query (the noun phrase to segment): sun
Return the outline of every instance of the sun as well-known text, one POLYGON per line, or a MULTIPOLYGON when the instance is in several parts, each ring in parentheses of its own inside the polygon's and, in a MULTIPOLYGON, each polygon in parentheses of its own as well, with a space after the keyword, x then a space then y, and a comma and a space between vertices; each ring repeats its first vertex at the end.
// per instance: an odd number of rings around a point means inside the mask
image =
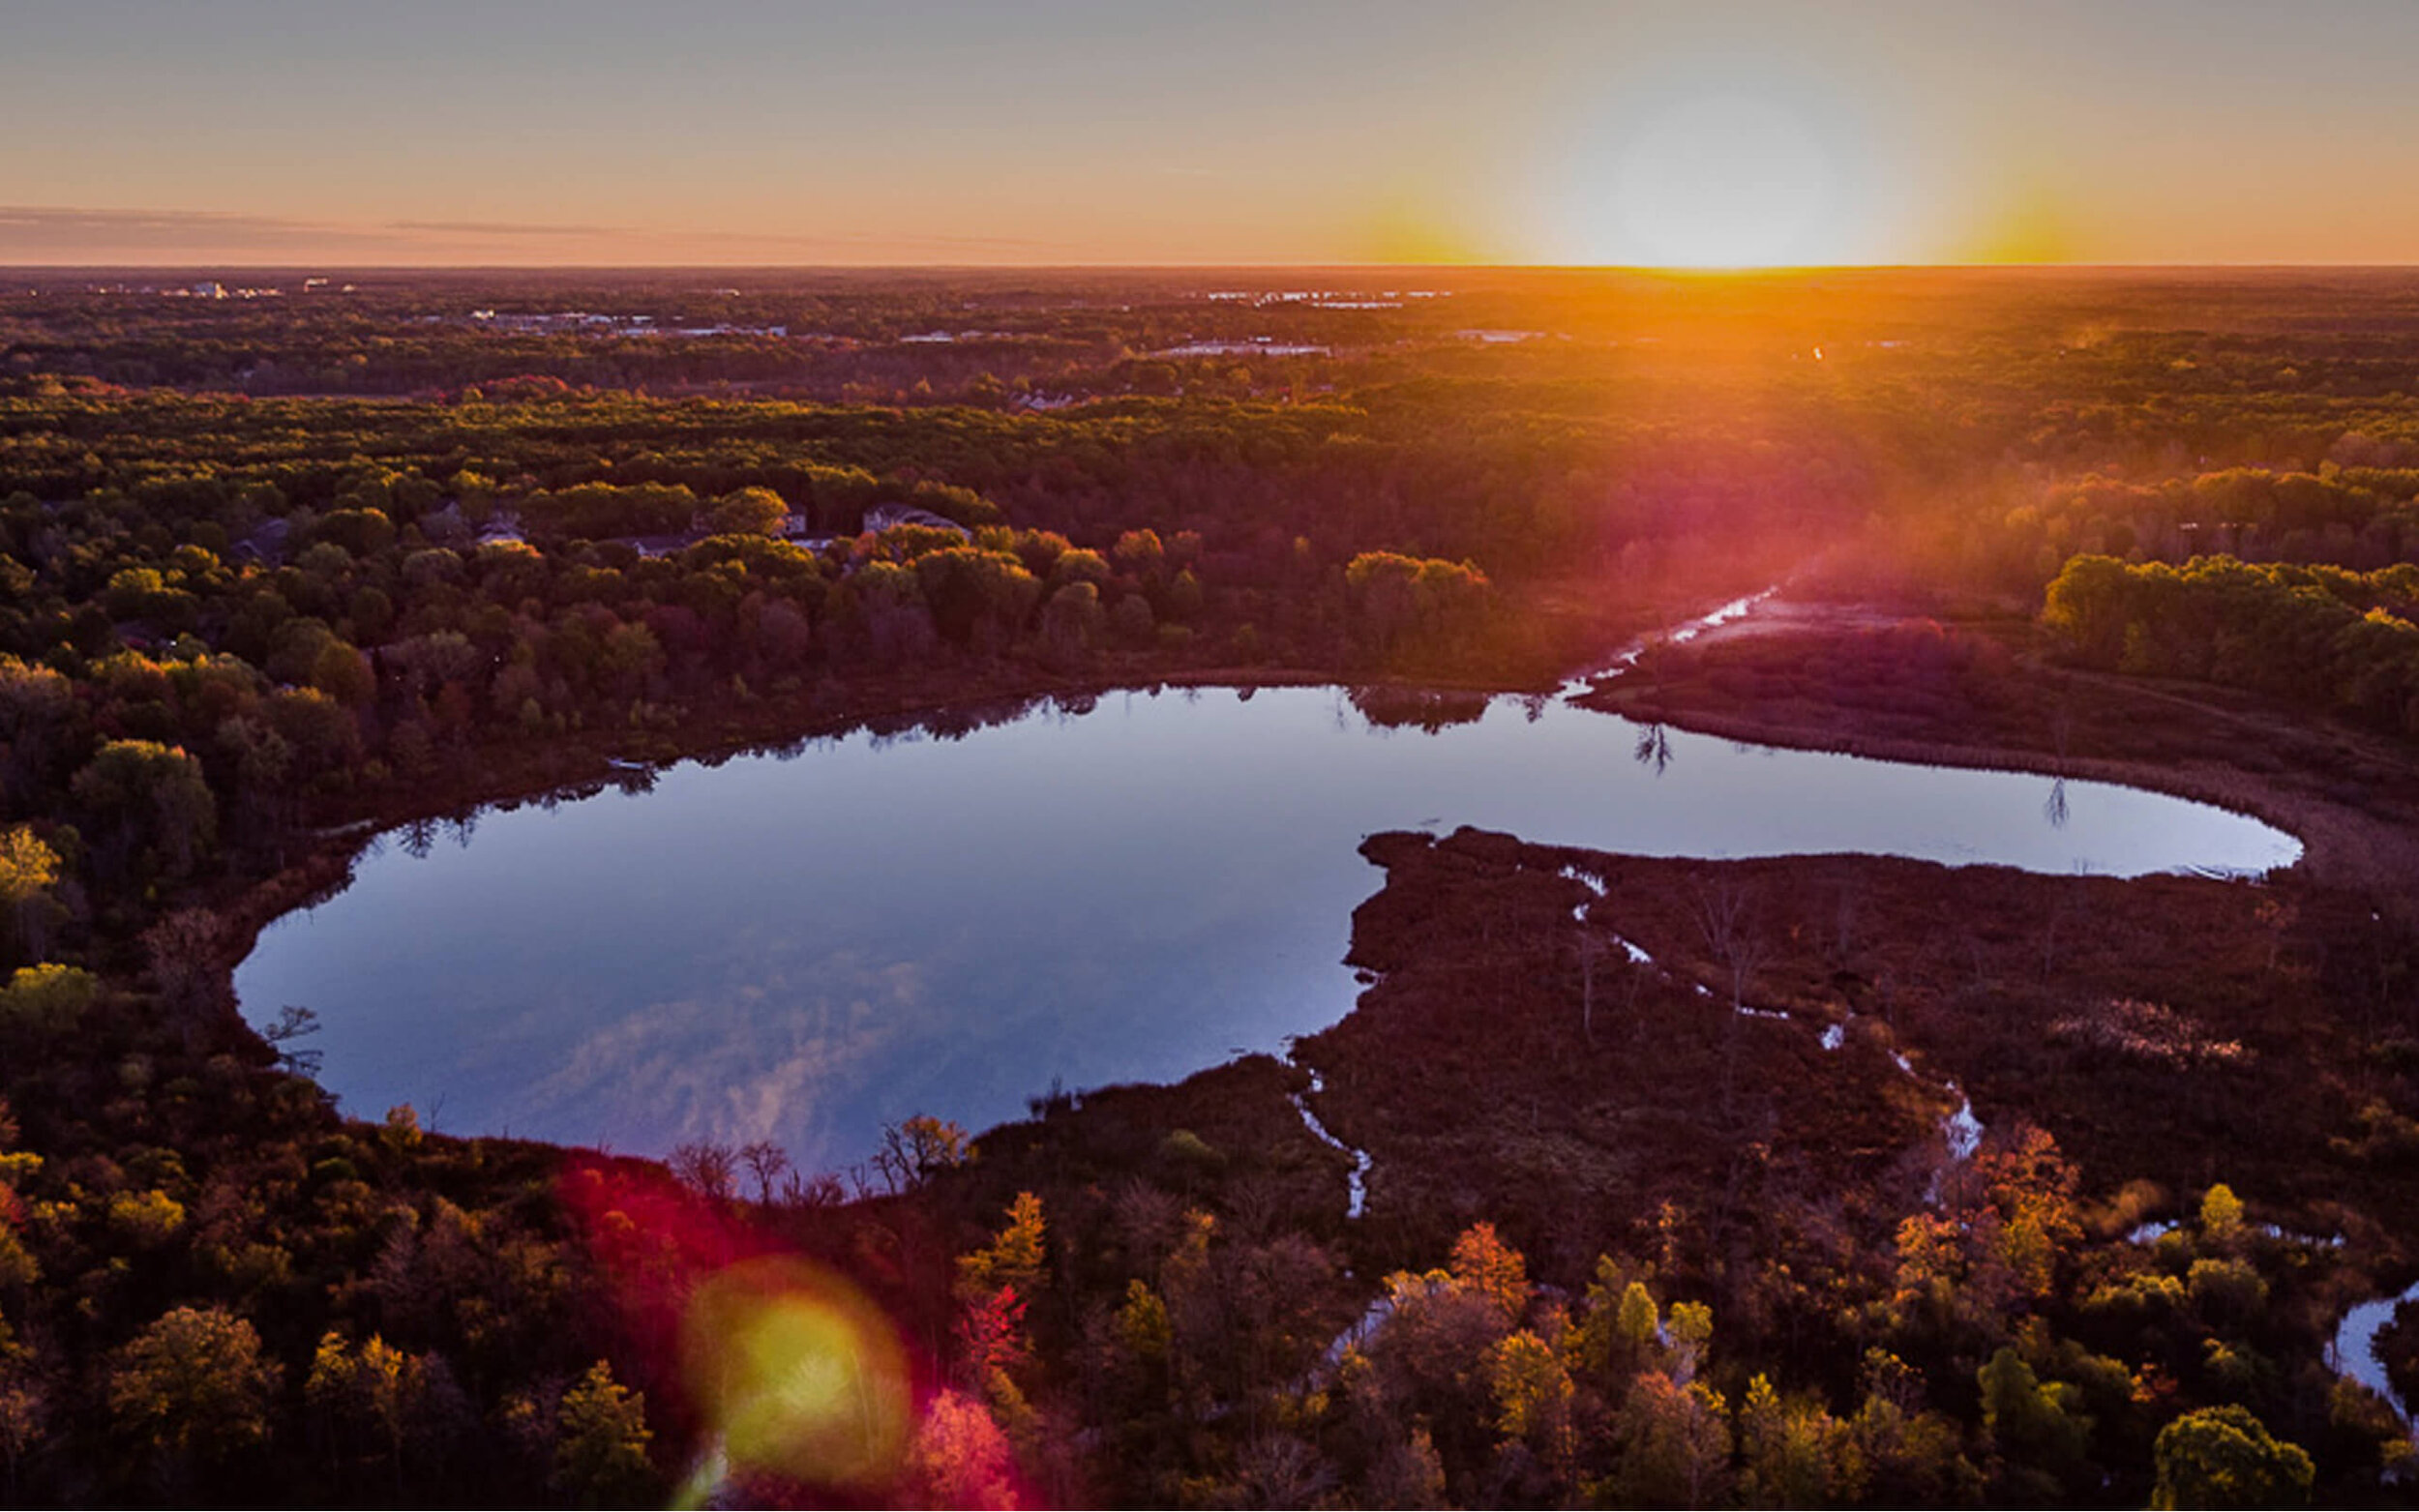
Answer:
POLYGON ((1812 260, 1835 229, 1837 168, 1805 118, 1767 100, 1715 93, 1678 103, 1646 121, 1617 156, 1611 176, 1609 208, 1630 260, 1663 266, 1705 268, 1769 266, 1812 260))
POLYGON ((1865 165, 1858 163, 1847 123, 1777 93, 1713 87, 1670 96, 1568 143, 1564 157, 1560 239, 1565 257, 1586 262, 1701 269, 1774 267, 1840 260, 1862 244, 1859 185, 1865 165))

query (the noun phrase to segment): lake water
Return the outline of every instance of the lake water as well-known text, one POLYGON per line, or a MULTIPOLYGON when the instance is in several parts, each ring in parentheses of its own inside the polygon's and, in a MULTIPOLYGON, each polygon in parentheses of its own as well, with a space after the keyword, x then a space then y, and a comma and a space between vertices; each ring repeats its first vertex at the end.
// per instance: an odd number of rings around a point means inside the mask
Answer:
POLYGON ((358 1115, 408 1101, 433 1127, 661 1153, 686 1139, 774 1140, 811 1171, 863 1160, 885 1123, 927 1112, 977 1130, 1024 1113, 1029 1096, 1117 1082, 1171 1080, 1335 1022, 1358 991, 1342 964, 1353 910, 1382 880, 1355 847, 1376 830, 1478 825, 1538 841, 1664 857, 1860 852, 2124 875, 2189 868, 2253 873, 2292 862, 2299 844, 2255 819, 2163 795, 2086 783, 2029 776, 1911 766, 1669 733, 1657 760, 1638 725, 1550 700, 1494 697, 1478 718, 1433 730, 1374 723, 1339 689, 1113 693, 1083 711, 1051 706, 952 738, 853 734, 785 753, 666 769, 650 790, 483 815, 467 841, 410 846, 390 836, 336 900, 273 924, 235 979, 248 1016, 267 1023, 288 1003, 317 1011, 323 1081, 358 1115))

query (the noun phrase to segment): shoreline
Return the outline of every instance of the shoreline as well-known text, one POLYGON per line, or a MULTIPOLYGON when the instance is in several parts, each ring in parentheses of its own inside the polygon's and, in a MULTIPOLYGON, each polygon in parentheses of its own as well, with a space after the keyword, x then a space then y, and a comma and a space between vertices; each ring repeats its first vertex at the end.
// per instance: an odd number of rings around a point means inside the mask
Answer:
MULTIPOLYGON (((1818 644, 1927 620, 1922 615, 1888 616, 1869 608, 1784 604, 1765 606, 1708 632, 1654 668, 1625 671, 1571 698, 1573 705, 1693 733, 1789 750, 1835 753, 1871 759, 2105 783, 2153 791, 2254 817, 2293 837, 2303 848, 2292 868, 2315 884, 2358 890, 2396 909, 2406 921, 2419 922, 2419 900, 2405 891, 2419 873, 2419 813, 2399 815, 2349 806, 2316 789, 2328 774, 2287 760, 2273 777, 2205 755, 2165 761, 2139 755, 2060 753, 2003 739, 1986 741, 1889 732, 1868 710, 1801 696, 1790 703, 1817 705, 1816 718, 1796 720, 1766 706, 1708 707, 1694 683, 1673 686, 1698 667, 1697 659, 1749 642, 1794 638, 1818 644), (1760 620, 1772 607, 1786 617, 1760 620)), ((2291 738, 2328 740, 2407 772, 2419 791, 2419 759, 2364 731, 2255 706, 2240 709, 2155 684, 2102 673, 2046 668, 2028 658, 2015 666, 2014 675, 2059 680, 2149 717, 2163 703, 2209 726, 2203 749, 2235 750, 2246 736, 2284 729, 2291 738)), ((1936 729, 1953 722, 1951 710, 1935 707, 1921 718, 1936 729)), ((1810 647, 1800 660, 1819 661, 1822 651, 1810 647)))

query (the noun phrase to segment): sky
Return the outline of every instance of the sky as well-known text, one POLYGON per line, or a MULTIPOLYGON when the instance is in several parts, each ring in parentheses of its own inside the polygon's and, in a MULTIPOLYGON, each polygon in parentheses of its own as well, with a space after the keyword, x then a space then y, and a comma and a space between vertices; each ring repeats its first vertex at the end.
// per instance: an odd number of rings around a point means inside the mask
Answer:
POLYGON ((678 6, 560 0, 6 0, 0 7, 0 264, 587 264, 867 265, 1303 264, 1430 261, 1690 265, 2021 261, 2099 263, 2419 263, 2419 2, 2240 4, 2227 0, 1634 3, 1179 3, 694 0, 678 6))

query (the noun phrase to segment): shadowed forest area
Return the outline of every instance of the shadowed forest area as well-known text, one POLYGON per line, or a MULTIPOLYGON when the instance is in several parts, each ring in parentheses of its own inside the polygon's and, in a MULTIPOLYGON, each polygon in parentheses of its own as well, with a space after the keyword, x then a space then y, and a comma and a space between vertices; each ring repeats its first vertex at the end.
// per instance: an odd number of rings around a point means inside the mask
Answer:
POLYGON ((1241 273, 124 272, 0 273, 0 1501, 1329 1505, 2402 1505, 2411 1494, 2419 1305, 2389 1315, 2370 1390, 2329 1354, 2345 1315, 2419 1273, 2419 276, 2387 272, 1835 271, 1721 277, 1359 268, 1241 273), (235 1003, 230 975, 266 923, 341 890, 367 841, 854 726, 956 733, 1038 700, 1136 686, 1330 682, 1405 740, 1476 716, 1490 690, 1544 694, 1639 640, 1582 704, 1734 739, 2135 784, 2256 815, 2303 841, 2304 860, 2265 878, 2052 876, 1866 856, 1645 860, 1458 828, 1369 838, 1372 895, 1352 922, 1359 1006, 1327 1031, 1167 1086, 1033 1087, 1030 1119, 975 1132, 932 1108, 853 1171, 802 1171, 772 1145, 688 1144, 663 1163, 437 1130, 433 1110, 343 1110, 315 1081, 308 1013, 235 1003), (1721 602, 1777 585, 1777 609, 1681 644, 1661 633, 1721 602))

